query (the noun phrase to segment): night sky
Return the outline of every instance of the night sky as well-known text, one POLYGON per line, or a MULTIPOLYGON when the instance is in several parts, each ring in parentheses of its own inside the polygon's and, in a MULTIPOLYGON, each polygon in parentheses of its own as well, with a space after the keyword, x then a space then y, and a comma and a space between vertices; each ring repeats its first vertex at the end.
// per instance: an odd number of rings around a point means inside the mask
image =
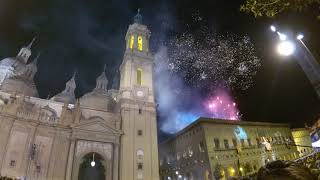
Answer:
MULTIPOLYGON (((306 35, 305 42, 318 60, 320 44, 319 37, 320 21, 315 18, 317 9, 312 9, 306 13, 287 13, 276 19, 267 19, 263 18, 255 19, 249 15, 238 12, 241 1, 211 0, 199 0, 195 1, 189 0, 142 0, 138 1, 120 0, 94 0, 90 1, 78 0, 32 0, 27 1, 15 0, 2 0, 0 4, 0 59, 16 55, 21 46, 26 45, 36 35, 37 40, 33 49, 33 58, 39 51, 41 55, 39 60, 38 71, 35 78, 38 90, 41 97, 53 96, 64 89, 65 83, 72 75, 74 70, 78 71, 76 80, 77 86, 76 93, 78 97, 91 90, 95 85, 95 79, 101 72, 105 63, 107 67, 107 73, 110 88, 117 88, 119 83, 119 74, 118 69, 121 64, 125 45, 124 39, 127 28, 139 7, 146 23, 153 34, 151 41, 153 52, 157 51, 161 44, 166 42, 168 38, 183 33, 187 30, 191 33, 199 28, 193 22, 195 14, 203 18, 204 26, 213 27, 218 33, 232 32, 239 35, 248 35, 256 47, 257 53, 261 60, 262 65, 251 88, 245 91, 238 91, 232 92, 243 116, 244 120, 255 121, 288 122, 294 127, 303 127, 305 123, 312 124, 320 114, 320 102, 304 73, 294 60, 281 58, 274 52, 275 37, 269 30, 270 23, 278 25, 282 31, 293 33, 302 32, 306 35)), ((161 124, 161 116, 158 120, 161 124)))

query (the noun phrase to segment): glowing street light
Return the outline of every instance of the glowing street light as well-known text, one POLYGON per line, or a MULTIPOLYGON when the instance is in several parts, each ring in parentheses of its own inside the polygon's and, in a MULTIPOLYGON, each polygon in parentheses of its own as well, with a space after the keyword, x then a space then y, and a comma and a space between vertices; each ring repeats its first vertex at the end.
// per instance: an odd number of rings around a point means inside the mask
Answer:
POLYGON ((287 36, 285 34, 278 32, 277 33, 281 41, 283 41, 287 40, 287 36))
POLYGON ((276 32, 278 35, 280 39, 280 40, 285 41, 287 38, 288 37, 284 34, 278 31, 277 30, 275 26, 273 25, 271 25, 270 28, 272 32, 276 32))
POLYGON ((320 65, 312 53, 303 41, 304 35, 302 34, 297 34, 295 38, 293 40, 291 37, 291 42, 287 40, 287 35, 283 34, 278 31, 277 30, 275 26, 270 26, 271 31, 277 33, 281 41, 277 46, 277 50, 279 54, 284 56, 288 56, 293 54, 296 48, 296 46, 300 49, 299 52, 301 52, 296 54, 300 56, 301 57, 297 59, 299 64, 307 76, 309 80, 313 86, 316 92, 317 92, 318 98, 320 98, 320 90, 319 86, 320 76, 320 65), (300 43, 302 46, 305 50, 304 53, 300 47, 300 43), (292 43, 294 42, 295 44, 292 43), (304 54, 299 54, 302 53, 304 54))
POLYGON ((297 37, 297 39, 301 41, 304 37, 304 35, 302 34, 298 34, 297 37))
POLYGON ((93 154, 93 159, 90 164, 91 164, 92 167, 94 167, 96 163, 95 164, 94 157, 94 152, 93 154))
POLYGON ((276 27, 272 25, 270 27, 271 31, 276 32, 276 27))
POLYGON ((289 56, 293 54, 295 50, 295 46, 292 42, 288 41, 283 41, 279 43, 277 47, 277 50, 279 54, 285 56, 289 56))

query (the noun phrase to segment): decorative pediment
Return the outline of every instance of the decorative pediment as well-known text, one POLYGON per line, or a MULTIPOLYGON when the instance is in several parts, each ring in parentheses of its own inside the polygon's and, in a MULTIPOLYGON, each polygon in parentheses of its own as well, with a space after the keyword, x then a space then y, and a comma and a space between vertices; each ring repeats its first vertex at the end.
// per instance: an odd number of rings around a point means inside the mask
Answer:
POLYGON ((81 131, 86 131, 98 133, 104 133, 117 135, 121 135, 122 133, 122 131, 111 127, 106 124, 102 119, 95 119, 93 120, 88 120, 80 122, 80 123, 73 127, 73 129, 81 131))

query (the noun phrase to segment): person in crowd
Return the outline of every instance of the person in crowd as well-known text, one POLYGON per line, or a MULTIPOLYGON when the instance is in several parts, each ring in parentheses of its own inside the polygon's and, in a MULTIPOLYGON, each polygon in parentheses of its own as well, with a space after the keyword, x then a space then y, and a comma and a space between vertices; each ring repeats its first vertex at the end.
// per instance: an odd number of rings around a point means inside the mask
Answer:
POLYGON ((277 160, 269 163, 265 166, 260 168, 257 175, 257 180, 315 180, 317 179, 311 172, 308 168, 300 164, 294 162, 288 161, 277 160))

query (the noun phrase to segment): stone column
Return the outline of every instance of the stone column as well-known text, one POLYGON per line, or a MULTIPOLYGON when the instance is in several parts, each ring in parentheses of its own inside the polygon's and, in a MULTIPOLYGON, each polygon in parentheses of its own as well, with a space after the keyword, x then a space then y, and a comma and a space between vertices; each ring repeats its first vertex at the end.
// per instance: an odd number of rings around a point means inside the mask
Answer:
POLYGON ((113 166, 112 164, 113 168, 113 180, 117 180, 119 179, 118 175, 119 171, 119 145, 118 143, 114 143, 113 146, 113 164, 112 162, 113 166))
POLYGON ((75 148, 75 139, 71 139, 71 142, 68 155, 67 169, 66 174, 66 180, 71 180, 72 170, 73 160, 75 148))

